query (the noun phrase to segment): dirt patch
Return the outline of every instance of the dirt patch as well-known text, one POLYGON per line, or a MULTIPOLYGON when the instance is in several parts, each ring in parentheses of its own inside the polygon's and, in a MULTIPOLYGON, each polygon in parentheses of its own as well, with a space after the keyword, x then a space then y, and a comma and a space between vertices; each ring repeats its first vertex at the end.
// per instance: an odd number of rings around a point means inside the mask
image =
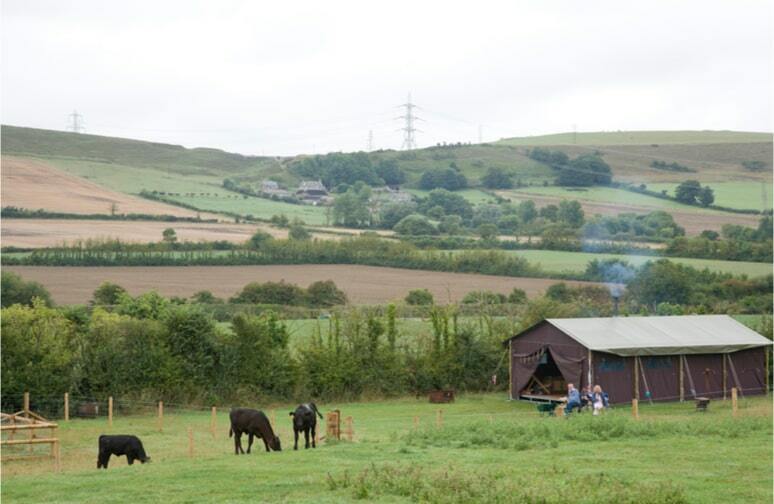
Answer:
MULTIPOLYGON (((700 234, 704 230, 714 230, 719 232, 724 224, 734 224, 752 227, 757 227, 760 216, 754 215, 723 213, 709 213, 705 214, 697 212, 685 211, 669 208, 665 209, 657 206, 632 205, 619 202, 594 202, 586 200, 578 199, 587 217, 598 214, 603 215, 618 215, 622 213, 629 213, 646 214, 658 210, 663 210, 672 215, 675 221, 686 230, 686 234, 691 236, 700 234)), ((514 196, 521 199, 532 199, 539 208, 551 204, 558 205, 564 198, 553 196, 538 195, 516 191, 500 191, 501 195, 505 197, 514 196)))
POLYGON ((87 180, 68 174, 40 161, 2 156, 2 205, 35 210, 41 209, 49 211, 77 214, 111 214, 111 209, 120 214, 128 214, 171 215, 181 217, 195 217, 199 215, 205 219, 218 218, 222 216, 200 212, 148 200, 110 190, 87 180))
MULTIPOLYGON (((432 292, 437 302, 458 301, 469 291, 485 289, 506 294, 516 287, 525 290, 529 297, 539 295, 558 280, 438 272, 350 265, 274 265, 270 266, 110 267, 53 267, 7 266, 6 270, 17 272, 25 279, 40 282, 48 289, 57 304, 84 304, 90 300, 94 291, 102 282, 111 281, 121 285, 134 295, 154 289, 163 295, 188 297, 200 290, 209 290, 218 297, 227 298, 234 295, 249 282, 284 281, 305 287, 316 280, 332 280, 346 292, 351 302, 357 304, 377 304, 401 299, 412 289, 427 288, 432 292)), ((580 284, 583 282, 565 282, 569 284, 580 284)))

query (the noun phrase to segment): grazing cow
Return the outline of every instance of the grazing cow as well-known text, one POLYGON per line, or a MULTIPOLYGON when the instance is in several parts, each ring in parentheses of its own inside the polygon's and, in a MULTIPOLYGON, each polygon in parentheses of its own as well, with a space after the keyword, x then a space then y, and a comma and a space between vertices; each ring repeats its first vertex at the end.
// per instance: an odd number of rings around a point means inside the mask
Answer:
POLYGON ((289 413, 293 418, 293 427, 295 439, 294 450, 298 450, 298 442, 299 432, 303 431, 305 438, 305 449, 309 449, 310 439, 310 431, 311 429, 312 447, 316 447, 315 441, 316 431, 316 415, 322 419, 323 417, 314 403, 306 403, 298 406, 295 411, 289 413))
POLYGON ((229 438, 234 434, 235 440, 235 454, 245 453, 241 445, 241 437, 242 433, 248 434, 248 446, 247 453, 250 453, 254 436, 259 437, 263 440, 266 451, 281 451, 280 439, 275 435, 268 419, 264 413, 260 411, 251 409, 239 408, 231 410, 230 415, 231 426, 229 432, 229 438))
POLYGON ((97 468, 102 468, 107 469, 110 456, 113 455, 119 456, 126 455, 129 466, 133 464, 135 460, 139 460, 143 464, 152 460, 146 454, 141 441, 138 437, 131 435, 101 435, 98 442, 99 450, 97 468))

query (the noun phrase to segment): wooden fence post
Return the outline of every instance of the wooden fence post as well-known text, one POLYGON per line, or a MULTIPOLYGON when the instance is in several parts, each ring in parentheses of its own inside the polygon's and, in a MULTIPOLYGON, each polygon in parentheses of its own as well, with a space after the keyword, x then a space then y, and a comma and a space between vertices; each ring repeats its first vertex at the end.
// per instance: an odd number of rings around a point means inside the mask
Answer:
POLYGON ((211 409, 211 414, 210 429, 213 439, 216 438, 216 419, 217 411, 215 406, 214 405, 211 409))
POLYGON ((683 359, 684 359, 683 355, 679 355, 678 359, 679 361, 679 398, 680 402, 684 402, 684 366, 683 359))
POLYGON ((64 419, 65 421, 69 421, 69 393, 65 392, 64 395, 64 419))
POLYGON ((55 472, 57 473, 61 472, 60 446, 58 438, 52 445, 54 461, 55 472))
POLYGON ((633 416, 635 419, 639 419, 638 404, 638 399, 634 398, 636 399, 632 399, 632 412, 633 416))
POLYGON ((157 423, 158 431, 161 432, 163 431, 163 401, 159 401, 158 404, 158 412, 157 423))
POLYGON ((413 426, 414 430, 418 430, 419 426, 419 418, 418 416, 414 416, 413 419, 413 426))
POLYGON ((439 409, 437 412, 436 422, 436 426, 440 428, 441 427, 443 427, 443 410, 439 409))
POLYGON ((351 442, 353 439, 354 432, 353 431, 353 417, 349 416, 345 418, 345 433, 347 440, 351 442))
POLYGON ((23 410, 25 414, 25 416, 29 417, 30 407, 30 401, 29 392, 24 392, 23 401, 23 410))
POLYGON ((737 417, 738 413, 737 394, 737 389, 738 388, 734 387, 731 389, 732 405, 732 413, 733 417, 737 417))
POLYGON ((727 374, 728 376, 727 367, 727 355, 723 353, 722 362, 722 380, 723 398, 724 402, 727 398, 727 374))
POLYGON ((188 457, 193 459, 194 451, 193 430, 190 426, 187 428, 188 438, 188 457))
POLYGON ((109 427, 112 427, 113 419, 113 397, 109 395, 108 402, 108 423, 109 427))

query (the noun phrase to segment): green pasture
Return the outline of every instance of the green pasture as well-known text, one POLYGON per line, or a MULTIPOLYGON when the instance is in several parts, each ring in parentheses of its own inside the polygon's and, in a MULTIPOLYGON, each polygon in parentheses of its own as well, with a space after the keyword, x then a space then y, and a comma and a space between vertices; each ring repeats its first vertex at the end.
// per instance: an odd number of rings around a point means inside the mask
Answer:
POLYGON ((299 219, 307 224, 316 225, 327 225, 326 210, 331 207, 322 207, 307 205, 300 205, 256 197, 233 196, 235 193, 228 193, 232 197, 199 195, 187 196, 183 194, 176 196, 167 196, 166 199, 194 206, 199 210, 214 212, 229 212, 244 215, 251 215, 255 218, 268 219, 275 215, 285 214, 290 220, 299 219))
POLYGON ((194 173, 182 174, 176 171, 147 167, 140 167, 132 165, 57 158, 49 158, 44 161, 55 167, 103 186, 116 191, 131 194, 138 194, 142 191, 153 191, 181 193, 197 192, 229 194, 221 187, 223 176, 194 173))
MULTIPOLYGON (((716 205, 730 208, 760 210, 768 210, 772 208, 772 194, 774 190, 771 181, 727 181, 725 182, 707 182, 706 185, 712 188, 714 192, 716 205)), ((672 196, 678 184, 662 183, 648 184, 648 189, 655 191, 667 190, 672 196)))
MULTIPOLYGON (((475 189, 464 189, 455 191, 453 193, 462 196, 473 205, 476 205, 484 203, 489 203, 494 201, 493 197, 481 190, 475 189)), ((413 189, 409 189, 406 191, 418 197, 426 197, 430 192, 429 190, 413 189)))
MULTIPOLYGON (((639 266, 649 261, 654 261, 662 258, 657 256, 611 254, 563 251, 537 250, 524 250, 522 251, 507 251, 507 253, 523 257, 531 263, 539 265, 546 272, 557 273, 561 272, 582 273, 590 261, 595 260, 619 259, 627 261, 635 266, 639 266)), ((766 275, 772 273, 772 264, 767 263, 732 261, 671 257, 667 257, 668 260, 700 269, 706 268, 715 271, 738 275, 743 274, 753 277, 766 275)))
POLYGON ((695 414, 693 403, 640 404, 640 420, 632 420, 628 406, 618 406, 599 417, 585 415, 563 418, 540 417, 532 404, 507 401, 505 392, 479 395, 461 395, 454 404, 430 405, 424 397, 353 403, 317 403, 323 413, 335 409, 353 418, 354 441, 321 442, 316 449, 293 451, 289 412, 296 404, 246 404, 267 411, 282 441, 283 451, 267 453, 258 439, 251 454, 235 456, 233 442, 228 436, 228 406, 219 406, 214 434, 210 430, 210 407, 195 411, 165 405, 163 432, 159 432, 151 401, 145 405, 119 400, 112 428, 104 418, 60 422, 62 473, 52 474, 49 460, 3 462, 2 497, 9 502, 109 503, 130 501, 139 503, 254 502, 305 502, 324 503, 362 501, 391 502, 527 502, 525 495, 535 496, 530 502, 622 502, 663 503, 770 502, 772 498, 772 401, 768 398, 741 398, 739 418, 732 418, 729 401, 714 400, 706 414, 695 414), (138 434, 153 463, 127 466, 125 458, 111 458, 109 470, 96 470, 97 438, 102 433, 138 434), (193 457, 189 457, 188 427, 193 433, 193 457), (129 415, 144 405, 146 413, 129 415), (438 410, 442 410, 442 424, 438 425, 438 410))
POLYGON ((563 133, 502 139, 497 144, 528 146, 567 145, 640 145, 663 144, 695 144, 772 142, 772 133, 727 131, 612 131, 610 132, 593 132, 563 133))
POLYGON ((607 187, 573 188, 554 186, 529 186, 513 190, 501 192, 506 197, 512 197, 517 200, 529 199, 530 195, 562 198, 568 200, 574 200, 623 205, 648 207, 654 210, 663 210, 667 211, 676 210, 699 213, 713 214, 721 216, 729 214, 725 212, 703 208, 698 206, 686 205, 675 201, 658 198, 625 190, 607 187))

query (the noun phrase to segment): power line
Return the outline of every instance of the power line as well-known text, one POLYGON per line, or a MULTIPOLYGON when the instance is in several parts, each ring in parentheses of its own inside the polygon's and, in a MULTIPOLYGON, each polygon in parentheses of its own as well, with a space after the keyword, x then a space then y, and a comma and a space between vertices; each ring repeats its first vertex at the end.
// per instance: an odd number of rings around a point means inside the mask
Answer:
POLYGON ((404 131, 404 138, 402 148, 406 150, 412 150, 417 147, 415 137, 415 133, 419 131, 414 126, 415 122, 424 120, 414 115, 413 108, 418 108, 417 105, 413 104, 411 100, 411 93, 408 94, 407 102, 399 106, 400 107, 405 108, 405 114, 395 119, 404 119, 404 127, 399 130, 404 131))
POLYGON ((76 111, 78 110, 74 110, 71 114, 68 115, 69 122, 67 128, 69 130, 75 133, 81 133, 84 131, 83 120, 83 116, 76 111))

